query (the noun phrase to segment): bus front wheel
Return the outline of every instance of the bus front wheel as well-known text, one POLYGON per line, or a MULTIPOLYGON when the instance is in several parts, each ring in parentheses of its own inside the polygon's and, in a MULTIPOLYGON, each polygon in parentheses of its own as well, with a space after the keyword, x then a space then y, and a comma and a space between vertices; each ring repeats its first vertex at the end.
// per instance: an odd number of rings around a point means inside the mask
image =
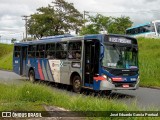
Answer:
POLYGON ((35 75, 34 70, 30 70, 29 73, 29 79, 31 82, 35 82, 35 75))
POLYGON ((75 77, 74 75, 73 82, 73 88, 74 92, 76 92, 77 93, 81 91, 81 80, 80 76, 76 75, 75 77))

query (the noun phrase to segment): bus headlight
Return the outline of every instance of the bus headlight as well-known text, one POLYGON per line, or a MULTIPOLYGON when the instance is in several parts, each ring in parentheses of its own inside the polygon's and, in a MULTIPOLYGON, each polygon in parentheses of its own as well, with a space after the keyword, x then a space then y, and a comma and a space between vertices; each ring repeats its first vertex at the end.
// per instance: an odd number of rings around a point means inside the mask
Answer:
POLYGON ((112 79, 108 77, 108 76, 103 74, 102 77, 104 78, 111 83, 112 83, 112 79))
POLYGON ((106 75, 102 75, 103 78, 107 79, 107 76, 106 75))

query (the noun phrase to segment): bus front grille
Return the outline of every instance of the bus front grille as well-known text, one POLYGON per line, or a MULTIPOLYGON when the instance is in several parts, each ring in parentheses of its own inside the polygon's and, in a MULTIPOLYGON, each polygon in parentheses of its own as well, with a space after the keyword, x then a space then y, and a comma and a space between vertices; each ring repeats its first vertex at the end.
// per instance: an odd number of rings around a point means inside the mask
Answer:
POLYGON ((128 70, 125 71, 116 69, 114 70, 110 70, 110 73, 115 76, 134 76, 138 74, 138 70, 130 70, 126 71, 128 70))

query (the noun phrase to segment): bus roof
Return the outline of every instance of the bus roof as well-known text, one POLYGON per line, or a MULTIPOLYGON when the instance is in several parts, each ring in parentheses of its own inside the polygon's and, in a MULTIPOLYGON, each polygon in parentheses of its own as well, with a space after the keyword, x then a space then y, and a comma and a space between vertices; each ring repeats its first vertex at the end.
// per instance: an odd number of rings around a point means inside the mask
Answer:
POLYGON ((134 26, 131 27, 126 29, 127 30, 133 29, 136 28, 147 25, 151 24, 151 22, 147 22, 143 24, 141 24, 134 26))
POLYGON ((85 38, 83 37, 90 39, 96 39, 100 36, 102 35, 98 34, 100 35, 95 34, 91 34, 93 35, 78 36, 68 35, 62 35, 50 36, 42 38, 38 40, 36 40, 24 42, 15 43, 15 45, 19 45, 26 46, 30 44, 34 44, 45 43, 50 43, 54 41, 55 42, 64 41, 71 40, 75 40, 73 41, 78 40, 82 40, 85 38))
POLYGON ((29 41, 23 42, 15 43, 15 45, 25 45, 23 46, 31 44, 48 43, 50 43, 54 41, 54 42, 63 41, 70 39, 76 38, 73 40, 77 39, 81 39, 83 37, 75 36, 69 35, 71 36, 67 35, 68 36, 64 35, 58 35, 56 36, 52 36, 44 37, 38 40, 29 41))
POLYGON ((73 40, 75 41, 78 40, 76 41, 80 40, 93 39, 97 39, 102 40, 105 35, 111 36, 126 37, 131 39, 135 39, 134 38, 126 35, 114 34, 87 34, 89 35, 81 36, 74 36, 70 35, 69 37, 69 35, 65 36, 67 35, 63 35, 51 36, 42 38, 38 40, 29 41, 25 42, 14 43, 14 45, 29 46, 27 45, 33 44, 48 43, 50 43, 54 41, 54 42, 58 42, 62 41, 73 40))

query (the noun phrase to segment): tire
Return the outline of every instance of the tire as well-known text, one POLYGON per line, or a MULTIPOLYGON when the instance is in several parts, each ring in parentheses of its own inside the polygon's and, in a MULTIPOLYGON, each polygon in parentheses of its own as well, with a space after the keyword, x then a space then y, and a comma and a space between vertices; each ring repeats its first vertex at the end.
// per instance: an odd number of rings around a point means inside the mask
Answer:
POLYGON ((80 76, 77 75, 73 77, 73 90, 74 92, 79 93, 81 90, 82 85, 81 84, 81 80, 80 76))
POLYGON ((34 70, 30 70, 29 73, 29 81, 33 83, 35 82, 35 75, 34 70))

